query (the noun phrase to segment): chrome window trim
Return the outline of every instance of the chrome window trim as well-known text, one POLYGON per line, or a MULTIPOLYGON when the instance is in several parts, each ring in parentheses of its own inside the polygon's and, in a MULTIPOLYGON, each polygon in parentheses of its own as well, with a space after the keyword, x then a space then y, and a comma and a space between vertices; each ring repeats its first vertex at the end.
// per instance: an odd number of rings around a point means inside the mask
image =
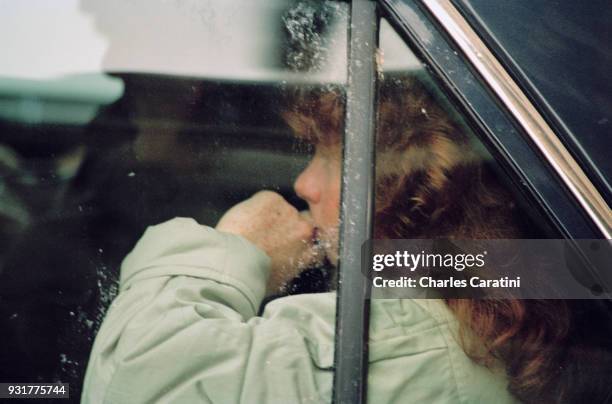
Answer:
POLYGON ((450 0, 422 0, 423 4, 440 25, 461 50, 474 68, 525 131, 598 228, 607 239, 612 238, 612 212, 603 198, 578 164, 537 110, 471 27, 467 21, 453 5, 450 0))

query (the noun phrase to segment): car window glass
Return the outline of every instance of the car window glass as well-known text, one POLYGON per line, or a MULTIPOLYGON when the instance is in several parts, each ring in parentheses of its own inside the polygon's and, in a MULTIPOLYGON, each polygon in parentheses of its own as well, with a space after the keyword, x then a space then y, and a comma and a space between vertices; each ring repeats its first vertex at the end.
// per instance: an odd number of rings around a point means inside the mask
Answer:
MULTIPOLYGON (((381 19, 379 35, 379 65, 377 119, 375 219, 374 239, 421 239, 542 238, 548 237, 547 225, 489 150, 487 145, 455 106, 429 68, 411 49, 386 20, 381 19)), ((428 357, 427 351, 434 352, 438 347, 436 337, 429 333, 433 324, 428 316, 437 316, 446 311, 443 301, 423 300, 381 299, 373 286, 369 333, 370 355, 368 387, 369 402, 391 401, 404 396, 408 401, 425 402, 430 400, 438 384, 454 383, 450 380, 432 380, 432 375, 445 375, 450 365, 436 361, 435 355, 428 357)), ((399 292, 395 296, 407 296, 399 292)))
POLYGON ((611 134, 612 86, 608 74, 612 61, 612 34, 609 22, 612 17, 612 12, 607 1, 601 0, 583 3, 547 1, 538 2, 522 1, 495 3, 479 0, 457 0, 456 4, 478 28, 488 46, 494 50, 528 92, 530 97, 551 122, 555 131, 586 172, 609 204, 612 197, 612 188, 609 181, 612 170, 612 165, 607 152, 612 146, 611 134))
MULTIPOLYGON (((308 205, 294 194, 293 183, 315 152, 308 140, 296 138, 284 115, 299 100, 322 94, 334 94, 342 104, 346 76, 348 4, 332 1, 249 0, 165 1, 66 1, 51 5, 43 0, 26 3, 1 1, 0 35, 4 56, 0 62, 0 327, 3 343, 0 349, 0 381, 61 381, 71 383, 70 397, 77 401, 91 346, 108 306, 117 294, 120 263, 147 227, 177 217, 192 217, 202 224, 213 226, 227 209, 262 189, 275 190, 301 211, 308 205)), ((286 294, 328 290, 331 276, 327 268, 313 268, 285 287, 286 294)))
MULTIPOLYGON (((388 176, 405 180, 414 172, 424 173, 431 181, 423 181, 423 185, 436 180, 433 170, 448 177, 455 166, 480 165, 480 175, 491 176, 493 191, 510 195, 526 218, 528 226, 533 231, 533 235, 543 235, 550 232, 548 225, 517 186, 515 178, 511 178, 494 156, 495 152, 490 150, 486 139, 475 130, 468 120, 447 95, 426 64, 411 50, 386 20, 382 18, 380 26, 378 101, 377 142, 377 179, 389 181, 388 176)), ((387 201, 384 187, 378 187, 376 200, 379 205, 376 209, 381 209, 387 201)), ((416 233, 409 238, 426 235, 427 230, 415 228, 416 233)), ((448 185, 462 189, 460 181, 450 181, 448 185)), ((417 204, 425 202, 414 200, 417 204)), ((433 229, 433 235, 439 230, 433 229)))

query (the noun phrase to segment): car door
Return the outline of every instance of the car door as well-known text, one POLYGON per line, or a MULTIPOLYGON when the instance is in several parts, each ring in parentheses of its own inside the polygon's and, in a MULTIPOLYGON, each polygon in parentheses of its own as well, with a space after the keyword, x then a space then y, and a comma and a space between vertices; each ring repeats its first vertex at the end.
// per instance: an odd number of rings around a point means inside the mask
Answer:
MULTIPOLYGON (((542 232, 537 237, 572 239, 610 239, 612 220, 609 204, 609 169, 598 153, 611 148, 606 107, 610 101, 610 92, 605 90, 608 81, 600 64, 609 65, 610 53, 606 45, 595 38, 606 30, 597 24, 587 24, 588 15, 609 12, 602 3, 584 9, 541 3, 533 10, 528 5, 506 2, 499 8, 491 2, 383 0, 378 3, 380 16, 375 29, 379 36, 379 80, 398 71, 421 70, 440 94, 446 108, 462 118, 477 136, 482 147, 488 150, 500 174, 522 202, 525 213, 542 232), (576 63, 576 48, 559 51, 562 36, 570 34, 564 28, 579 35, 577 40, 593 55, 593 59, 576 63), (522 32, 516 31, 513 21, 520 20, 525 31, 528 24, 537 24, 545 17, 547 22, 534 31, 528 47, 524 50, 522 32), (598 105, 593 106, 587 101, 594 82, 603 83, 598 90, 598 105), (565 86, 556 81, 555 71, 574 87, 564 98, 565 86), (551 42, 557 47, 552 50, 547 47, 551 42), (556 63, 549 70, 545 63, 556 63)), ((352 287, 340 290, 337 338, 337 352, 352 352, 337 357, 336 402, 365 402, 366 391, 364 358, 367 354, 369 287, 351 278, 360 276, 341 267, 339 277, 352 287), (357 335, 362 335, 362 342, 355 341, 357 335)), ((363 193, 360 202, 369 207, 364 217, 372 217, 374 196, 363 193)), ((342 262, 350 262, 352 256, 358 256, 357 244, 351 249, 343 248, 342 262)), ((371 237, 371 228, 362 223, 361 241, 371 237)), ((371 3, 353 1, 353 9, 367 10, 371 3)), ((350 217, 350 199, 344 199, 345 217, 350 217)), ((373 161, 365 158, 361 172, 366 172, 373 161)), ((599 272, 600 282, 609 282, 609 274, 599 272)), ((375 56, 364 54, 360 57, 369 62, 375 56)), ((355 69, 356 56, 352 54, 351 67, 355 69)), ((376 111, 376 98, 368 100, 376 111)), ((347 151, 351 149, 349 132, 346 145, 347 151)), ((351 97, 346 108, 351 109, 351 97)))
MULTIPOLYGON (((377 119, 377 82, 417 68, 441 103, 473 132, 474 138, 541 233, 562 238, 610 238, 610 217, 604 188, 609 172, 568 140, 554 141, 562 122, 555 123, 553 109, 540 112, 546 101, 531 102, 538 94, 503 57, 497 66, 498 46, 480 31, 478 3, 399 0, 354 0, 350 5, 343 2, 308 2, 260 1, 239 5, 218 0, 200 6, 195 2, 83 2, 65 12, 88 15, 93 30, 107 36, 109 49, 92 40, 78 50, 103 54, 104 66, 91 76, 64 75, 61 79, 14 77, 19 72, 40 73, 31 67, 65 58, 74 74, 84 71, 60 43, 52 24, 30 43, 48 36, 57 39, 31 51, 30 57, 52 45, 65 50, 55 59, 6 58, 1 82, 2 186, 1 314, 8 343, 1 355, 7 375, 2 381, 71 380, 76 400, 94 334, 117 290, 117 272, 120 261, 147 225, 178 215, 191 216, 206 224, 214 223, 223 211, 260 188, 276 189, 298 208, 305 207, 291 192, 291 182, 305 164, 309 151, 295 144, 279 116, 285 97, 299 86, 334 86, 346 93, 340 264, 339 270, 334 393, 334 402, 351 403, 366 401, 369 303, 367 279, 352 267, 358 266, 363 243, 372 237, 377 119), (198 35, 211 38, 210 43, 198 44, 198 35), (481 36, 486 44, 473 43, 481 36)), ((325 270, 313 273, 295 285, 295 292, 330 289, 325 270)), ((30 12, 16 6, 12 15, 17 27, 30 12)), ((9 43, 12 49, 27 48, 19 39, 9 43)), ((607 118, 596 114, 598 125, 605 127, 607 118)), ((40 1, 38 19, 47 5, 40 1)), ((64 37, 73 39, 79 32, 64 37)))
MULTIPOLYGON (((341 2, 239 1, 157 1, 105 2, 84 0, 63 2, 52 7, 44 0, 25 5, 3 1, 2 46, 7 53, 0 63, 0 314, 3 345, 0 351, 0 379, 4 382, 69 382, 71 401, 78 402, 91 347, 109 305, 118 293, 120 263, 147 227, 182 215, 213 227, 225 210, 263 189, 275 190, 300 210, 306 206, 293 192, 293 183, 311 155, 311 149, 295 139, 282 116, 293 93, 326 88, 345 93, 348 5, 341 2)), ((287 288, 287 294, 330 290, 329 267, 312 268, 287 288)))

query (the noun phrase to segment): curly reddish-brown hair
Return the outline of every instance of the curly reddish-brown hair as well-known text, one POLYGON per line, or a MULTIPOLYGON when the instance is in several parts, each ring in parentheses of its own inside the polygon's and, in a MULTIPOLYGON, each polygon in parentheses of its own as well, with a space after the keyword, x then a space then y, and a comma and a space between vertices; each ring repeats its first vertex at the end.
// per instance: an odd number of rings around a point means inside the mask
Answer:
MULTIPOLYGON (((460 238, 464 239, 519 238, 523 235, 521 215, 512 196, 491 171, 464 128, 443 109, 427 89, 416 77, 387 78, 379 83, 376 168, 375 238, 460 238)), ((607 374, 610 362, 608 354, 606 362, 600 358, 595 362, 601 364, 595 380, 574 380, 586 352, 571 332, 577 308, 589 305, 558 301, 505 299, 446 299, 446 303, 459 321, 461 342, 467 354, 478 363, 491 366, 497 359, 504 363, 509 380, 509 390, 523 402, 572 402, 586 393, 599 400, 611 391, 606 383, 601 383, 601 374, 607 374)), ((283 117, 299 138, 319 146, 340 145, 343 127, 344 99, 339 89, 307 90, 298 94, 283 117)))

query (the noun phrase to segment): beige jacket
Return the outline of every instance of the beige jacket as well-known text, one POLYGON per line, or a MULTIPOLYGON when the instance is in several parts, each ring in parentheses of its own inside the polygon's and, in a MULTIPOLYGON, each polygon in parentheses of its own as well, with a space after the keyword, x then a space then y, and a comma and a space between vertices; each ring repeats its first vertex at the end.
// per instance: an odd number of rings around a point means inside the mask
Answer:
MULTIPOLYGON (((144 403, 315 403, 331 402, 335 315, 335 293, 297 295, 279 299, 269 303, 262 317, 255 316, 264 295, 270 260, 262 251, 241 237, 225 234, 198 224, 191 219, 175 219, 149 228, 122 265, 120 293, 111 306, 95 342, 89 363, 82 398, 83 403, 135 404, 144 403)), ((434 300, 405 300, 394 299, 372 301, 371 320, 368 395, 370 403, 514 403, 506 388, 505 375, 474 364, 465 354, 455 339, 456 322, 442 301, 434 300)))

